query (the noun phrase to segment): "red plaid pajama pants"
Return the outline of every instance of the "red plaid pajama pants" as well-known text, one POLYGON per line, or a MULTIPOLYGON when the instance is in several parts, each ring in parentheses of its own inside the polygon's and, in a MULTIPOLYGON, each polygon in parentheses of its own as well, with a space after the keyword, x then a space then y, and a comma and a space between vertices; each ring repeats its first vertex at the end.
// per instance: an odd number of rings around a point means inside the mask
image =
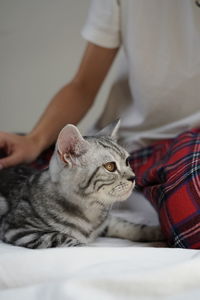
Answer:
POLYGON ((195 129, 181 134, 175 138, 157 142, 150 146, 132 153, 131 166, 136 175, 136 188, 140 190, 151 203, 158 213, 162 230, 170 246, 176 247, 187 248, 200 249, 200 129, 195 129))

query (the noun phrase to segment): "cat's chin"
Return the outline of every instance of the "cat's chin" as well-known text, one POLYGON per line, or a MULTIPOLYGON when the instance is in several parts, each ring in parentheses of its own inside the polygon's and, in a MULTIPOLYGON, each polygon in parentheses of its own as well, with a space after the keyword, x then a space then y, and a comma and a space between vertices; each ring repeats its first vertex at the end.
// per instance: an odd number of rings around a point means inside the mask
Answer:
POLYGON ((119 202, 124 201, 128 199, 132 193, 134 187, 134 183, 129 189, 119 192, 115 195, 112 194, 111 196, 115 198, 115 202, 119 202))

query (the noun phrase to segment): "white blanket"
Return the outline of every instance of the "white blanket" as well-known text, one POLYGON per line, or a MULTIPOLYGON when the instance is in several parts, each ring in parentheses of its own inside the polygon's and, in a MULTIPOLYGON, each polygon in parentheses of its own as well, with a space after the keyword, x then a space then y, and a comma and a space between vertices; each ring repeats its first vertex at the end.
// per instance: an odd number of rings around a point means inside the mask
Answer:
MULTIPOLYGON (((31 250, 12 246, 0 243, 0 300, 61 300, 65 299, 74 300, 118 300, 141 299, 189 299, 200 298, 200 250, 194 250, 175 249, 165 248, 158 248, 154 247, 150 244, 134 243, 126 240, 102 238, 99 238, 96 242, 87 247, 47 249, 41 250, 31 250)), ((137 217, 139 222, 145 216, 144 212, 141 218, 140 212, 135 212, 130 215, 137 217)), ((125 212, 120 212, 125 217, 131 217, 125 212)))

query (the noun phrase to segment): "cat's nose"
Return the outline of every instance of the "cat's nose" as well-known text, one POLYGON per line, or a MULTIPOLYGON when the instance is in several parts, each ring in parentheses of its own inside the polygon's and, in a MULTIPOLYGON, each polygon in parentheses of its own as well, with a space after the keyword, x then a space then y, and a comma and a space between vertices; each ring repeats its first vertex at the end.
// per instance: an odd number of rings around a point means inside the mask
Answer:
POLYGON ((129 181, 134 182, 136 177, 137 176, 132 176, 126 179, 129 181))

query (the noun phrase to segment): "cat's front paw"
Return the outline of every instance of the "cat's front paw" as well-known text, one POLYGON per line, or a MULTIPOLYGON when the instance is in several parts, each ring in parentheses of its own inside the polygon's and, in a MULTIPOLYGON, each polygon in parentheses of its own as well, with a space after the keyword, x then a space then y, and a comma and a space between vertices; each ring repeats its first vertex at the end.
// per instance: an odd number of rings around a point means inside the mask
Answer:
POLYGON ((152 234, 153 240, 151 241, 165 241, 165 239, 160 226, 159 225, 157 226, 153 226, 151 227, 153 232, 153 236, 152 234))

